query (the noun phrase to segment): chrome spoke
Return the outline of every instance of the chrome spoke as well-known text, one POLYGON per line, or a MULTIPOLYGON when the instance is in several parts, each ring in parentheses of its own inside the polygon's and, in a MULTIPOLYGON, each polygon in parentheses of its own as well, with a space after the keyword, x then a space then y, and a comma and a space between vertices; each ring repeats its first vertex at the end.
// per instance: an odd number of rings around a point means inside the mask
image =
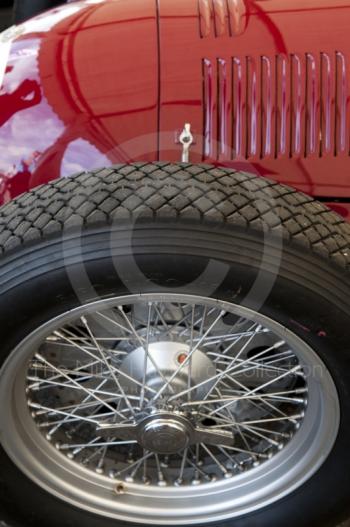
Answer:
MULTIPOLYGON (((253 394, 259 391, 264 389, 280 380, 281 380, 287 376, 288 376, 299 371, 300 369, 300 365, 299 365, 284 373, 260 386, 252 390, 248 390, 246 394, 242 396, 242 400, 253 394)), ((228 402, 213 411, 213 413, 214 413, 221 410, 225 408, 231 404, 231 402, 228 402)), ((270 404, 266 401, 265 399, 265 404, 270 404)))
POLYGON ((101 356, 104 363, 117 387, 118 392, 120 392, 128 407, 133 415, 135 415, 135 411, 131 404, 122 387, 115 373, 111 367, 102 348, 96 340, 93 334, 87 321, 86 317, 82 316, 81 319, 97 349, 101 356))
POLYGON ((151 355, 148 350, 148 346, 145 346, 144 343, 143 339, 141 339, 137 332, 124 312, 122 308, 122 306, 119 306, 120 313, 121 313, 125 321, 126 321, 135 337, 139 342, 145 353, 147 357, 156 369, 161 378, 165 384, 163 385, 167 387, 171 385, 171 381, 168 381, 161 370, 159 368, 156 362, 151 355))
POLYGON ((149 358, 149 344, 150 336, 151 320, 153 303, 149 303, 148 306, 147 329, 146 336, 146 340, 144 348, 144 357, 143 372, 141 392, 140 405, 141 409, 143 406, 145 394, 147 366, 149 358))
POLYGON ((38 353, 35 355, 38 360, 40 360, 52 368, 58 373, 59 373, 64 377, 71 383, 76 386, 81 390, 86 393, 93 398, 94 398, 109 409, 110 410, 119 414, 120 415, 109 403, 107 403, 102 399, 93 391, 88 389, 83 386, 78 384, 74 379, 72 379, 66 374, 61 370, 53 365, 42 356, 38 353))
POLYGON ((114 446, 125 445, 134 444, 138 442, 135 440, 129 440, 127 441, 114 441, 96 442, 87 445, 86 443, 80 444, 68 444, 60 445, 59 449, 62 450, 68 450, 78 448, 93 448, 109 446, 114 446))
MULTIPOLYGON (((46 407, 37 403, 31 402, 28 403, 28 404, 30 408, 49 411, 50 412, 61 415, 69 417, 72 415, 70 413, 54 409, 49 407, 46 407)), ((95 419, 92 419, 88 417, 80 416, 79 414, 79 419, 83 421, 97 425, 99 424, 99 421, 95 419)))
MULTIPOLYGON (((57 424, 47 432, 47 438, 51 438, 53 434, 58 431, 61 426, 62 426, 75 415, 77 411, 81 410, 84 404, 88 402, 92 397, 92 395, 88 394, 83 400, 80 404, 76 405, 74 409, 70 412, 68 412, 69 414, 61 421, 62 422, 57 424)), ((101 388, 107 381, 108 380, 104 380, 98 385, 97 389, 101 388)), ((99 401, 96 402, 99 403, 99 401)))

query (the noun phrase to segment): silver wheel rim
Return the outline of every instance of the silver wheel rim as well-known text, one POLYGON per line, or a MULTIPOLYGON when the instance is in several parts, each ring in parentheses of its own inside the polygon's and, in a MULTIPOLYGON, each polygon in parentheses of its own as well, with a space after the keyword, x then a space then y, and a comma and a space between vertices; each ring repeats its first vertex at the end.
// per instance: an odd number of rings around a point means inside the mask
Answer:
POLYGON ((170 294, 166 295, 133 295, 96 302, 65 313, 34 331, 10 355, 0 372, 0 397, 3 402, 0 420, 1 443, 13 462, 37 484, 55 496, 82 509, 107 517, 148 524, 185 525, 217 521, 249 513, 276 501, 300 486, 316 472, 331 451, 338 432, 340 415, 338 396, 333 380, 321 359, 305 342, 275 321, 243 307, 213 299, 170 294), (75 354, 72 371, 72 348, 75 354))

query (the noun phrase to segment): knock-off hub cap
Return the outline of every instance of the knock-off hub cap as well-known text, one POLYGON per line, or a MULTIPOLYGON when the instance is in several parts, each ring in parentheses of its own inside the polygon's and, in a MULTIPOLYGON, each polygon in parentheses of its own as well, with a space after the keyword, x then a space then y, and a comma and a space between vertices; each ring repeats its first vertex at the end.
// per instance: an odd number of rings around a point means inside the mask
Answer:
POLYGON ((160 417, 149 420, 145 425, 140 436, 140 442, 145 449, 154 452, 161 454, 174 454, 182 450, 188 446, 190 441, 190 435, 191 431, 184 419, 160 417))
POLYGON ((130 440, 135 441, 146 450, 154 453, 171 454, 177 453, 190 445, 198 444, 203 442, 214 445, 218 443, 222 445, 233 447, 234 441, 234 435, 232 431, 212 429, 199 425, 195 425, 187 418, 183 415, 177 412, 157 412, 147 417, 142 417, 134 423, 126 424, 117 424, 108 422, 102 423, 97 427, 97 435, 108 438, 111 434, 123 440, 130 440))

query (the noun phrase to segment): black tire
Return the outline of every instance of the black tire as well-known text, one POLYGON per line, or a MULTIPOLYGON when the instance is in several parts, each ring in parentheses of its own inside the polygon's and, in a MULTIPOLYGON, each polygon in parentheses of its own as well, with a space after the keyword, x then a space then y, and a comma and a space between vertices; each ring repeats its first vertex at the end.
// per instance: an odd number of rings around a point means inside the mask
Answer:
MULTIPOLYGON (((340 430, 332 451, 319 470, 299 488, 281 500, 251 514, 220 524, 229 527, 302 527, 336 525, 350 510, 350 352, 349 348, 350 332, 350 226, 328 208, 305 195, 285 186, 251 175, 205 165, 168 164, 164 163, 139 164, 112 167, 59 180, 37 188, 0 209, 0 332, 1 338, 0 365, 23 338, 41 324, 57 315, 86 301, 135 291, 150 292, 172 288, 191 294, 206 295, 209 284, 198 280, 210 259, 225 264, 227 272, 210 294, 214 297, 255 308, 291 330, 315 350, 329 369, 338 390, 341 408, 340 430), (77 277, 83 263, 95 296, 77 277), (131 253, 142 272, 138 278, 134 277, 130 257, 131 253), (248 295, 260 272, 261 284, 269 284, 248 295), (123 242, 126 233, 132 232, 132 248, 123 242), (276 258, 281 247, 282 254, 280 266, 276 258), (120 263, 117 271, 114 264, 116 257, 120 263)), ((12 527, 70 527, 81 524, 87 527, 123 527, 124 523, 101 518, 75 508, 46 493, 25 477, 1 449, 0 454, 0 517, 12 527)))
POLYGON ((46 10, 64 3, 64 1, 60 0, 15 0, 13 13, 14 23, 18 24, 46 10))

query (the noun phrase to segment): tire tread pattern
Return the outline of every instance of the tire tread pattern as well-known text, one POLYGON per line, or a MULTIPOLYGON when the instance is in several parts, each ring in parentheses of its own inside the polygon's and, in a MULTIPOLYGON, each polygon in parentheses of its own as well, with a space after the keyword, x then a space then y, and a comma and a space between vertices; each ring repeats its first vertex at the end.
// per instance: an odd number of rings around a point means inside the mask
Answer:
POLYGON ((62 178, 37 187, 0 208, 0 254, 5 254, 29 243, 37 242, 51 236, 56 236, 68 229, 92 227, 104 223, 134 221, 136 217, 141 219, 207 222, 232 225, 261 232, 282 232, 285 243, 295 243, 302 248, 332 261, 336 266, 349 271, 350 265, 350 225, 324 205, 310 197, 287 186, 250 174, 204 164, 193 165, 157 162, 115 165, 111 167, 77 174, 69 178, 62 178))

